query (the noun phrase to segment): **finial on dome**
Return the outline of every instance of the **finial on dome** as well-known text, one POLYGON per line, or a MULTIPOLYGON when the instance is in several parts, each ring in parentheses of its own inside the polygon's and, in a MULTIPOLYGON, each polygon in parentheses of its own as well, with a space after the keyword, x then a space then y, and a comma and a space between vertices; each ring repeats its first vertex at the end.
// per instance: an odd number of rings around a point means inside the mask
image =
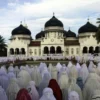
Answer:
POLYGON ((53 16, 55 16, 55 13, 53 11, 53 16))
POLYGON ((87 21, 88 19, 88 23, 90 19, 88 15, 88 17, 87 21))
POLYGON ((41 31, 43 31, 43 28, 41 28, 41 31))
POLYGON ((22 25, 22 21, 20 21, 21 26, 22 25))
POLYGON ((69 29, 70 31, 70 26, 69 29))

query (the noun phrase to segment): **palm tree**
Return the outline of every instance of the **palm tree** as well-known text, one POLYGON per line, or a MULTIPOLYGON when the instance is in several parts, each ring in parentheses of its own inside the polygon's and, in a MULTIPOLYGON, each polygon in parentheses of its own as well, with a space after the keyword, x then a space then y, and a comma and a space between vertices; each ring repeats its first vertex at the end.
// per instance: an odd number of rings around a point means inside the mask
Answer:
POLYGON ((98 43, 100 43, 100 18, 97 18, 97 22, 99 25, 98 24, 98 29, 96 33, 96 38, 98 43))
POLYGON ((7 48, 7 46, 5 42, 5 40, 0 34, 0 56, 6 56, 7 52, 6 46, 7 48))

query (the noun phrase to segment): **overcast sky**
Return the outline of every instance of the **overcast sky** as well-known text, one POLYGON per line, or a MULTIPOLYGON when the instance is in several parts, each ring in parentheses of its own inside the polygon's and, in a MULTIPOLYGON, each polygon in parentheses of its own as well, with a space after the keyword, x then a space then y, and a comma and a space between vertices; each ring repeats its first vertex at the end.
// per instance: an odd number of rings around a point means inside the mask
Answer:
POLYGON ((54 12, 56 17, 62 21, 64 25, 64 29, 67 30, 69 29, 69 26, 73 32, 74 31, 77 35, 78 33, 78 29, 87 22, 88 17, 90 18, 90 22, 96 25, 96 20, 99 16, 100 18, 100 0, 1 0, 0 3, 0 35, 1 35, 7 40, 9 39, 11 35, 11 31, 15 28, 19 26, 21 21, 22 21, 24 25, 24 19, 26 24, 27 22, 28 27, 30 30, 32 34, 33 39, 36 37, 34 36, 42 30, 40 29, 44 29, 44 25, 46 21, 50 19, 53 15, 53 11, 54 12))

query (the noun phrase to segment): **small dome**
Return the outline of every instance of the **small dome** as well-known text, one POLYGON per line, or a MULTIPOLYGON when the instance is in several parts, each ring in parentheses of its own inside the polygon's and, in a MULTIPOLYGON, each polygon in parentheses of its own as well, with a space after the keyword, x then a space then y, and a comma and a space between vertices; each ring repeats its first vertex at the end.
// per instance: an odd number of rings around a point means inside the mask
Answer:
POLYGON ((80 34, 81 33, 92 32, 96 32, 97 31, 97 27, 92 24, 89 22, 86 23, 86 24, 79 28, 78 33, 80 34))
POLYGON ((25 27, 21 24, 20 26, 16 28, 12 31, 12 35, 31 35, 31 34, 30 30, 25 27))
POLYGON ((67 33, 67 37, 76 37, 76 34, 69 29, 67 33))
POLYGON ((54 16, 50 19, 50 20, 45 23, 45 27, 56 26, 63 27, 63 23, 54 16))
POLYGON ((36 39, 40 38, 45 36, 45 31, 43 31, 39 32, 36 36, 36 39))

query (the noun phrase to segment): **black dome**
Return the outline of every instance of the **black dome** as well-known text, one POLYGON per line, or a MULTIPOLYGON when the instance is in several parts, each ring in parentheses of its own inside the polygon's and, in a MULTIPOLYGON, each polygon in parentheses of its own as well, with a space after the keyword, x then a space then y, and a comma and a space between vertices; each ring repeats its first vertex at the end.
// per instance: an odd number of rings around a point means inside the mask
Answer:
POLYGON ((92 24, 89 22, 87 22, 84 26, 80 27, 78 31, 79 35, 80 33, 91 32, 97 32, 97 27, 92 24))
POLYGON ((69 29, 67 33, 67 37, 76 37, 76 34, 69 29))
POLYGON ((45 27, 54 26, 56 26, 63 27, 63 23, 54 16, 50 19, 50 20, 45 23, 45 27))
POLYGON ((16 28, 12 31, 12 35, 31 35, 31 34, 30 30, 25 27, 21 24, 20 26, 16 28))
POLYGON ((42 31, 38 33, 35 37, 37 39, 45 36, 45 31, 42 31))

